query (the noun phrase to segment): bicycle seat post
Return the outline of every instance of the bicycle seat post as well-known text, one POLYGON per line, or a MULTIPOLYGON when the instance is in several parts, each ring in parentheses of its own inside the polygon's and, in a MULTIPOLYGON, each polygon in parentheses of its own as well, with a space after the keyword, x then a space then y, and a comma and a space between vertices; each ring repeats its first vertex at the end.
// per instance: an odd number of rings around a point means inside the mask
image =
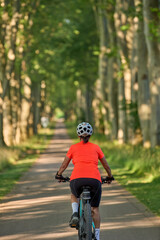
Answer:
POLYGON ((90 187, 83 187, 82 198, 84 201, 90 200, 91 199, 90 192, 90 187))

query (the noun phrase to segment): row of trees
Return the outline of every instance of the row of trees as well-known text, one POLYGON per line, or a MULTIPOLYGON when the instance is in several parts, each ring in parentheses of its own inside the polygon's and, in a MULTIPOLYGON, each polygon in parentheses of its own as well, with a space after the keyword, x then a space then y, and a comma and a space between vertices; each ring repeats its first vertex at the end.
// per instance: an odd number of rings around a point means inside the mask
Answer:
POLYGON ((99 0, 95 6, 95 12, 99 31, 100 41, 99 70, 99 81, 102 88, 104 88, 99 91, 103 92, 103 98, 98 100, 102 103, 105 133, 114 139, 118 138, 120 142, 135 141, 136 135, 140 133, 142 135, 144 147, 160 145, 160 63, 159 59, 160 55, 160 2, 157 0, 136 0, 132 1, 118 0, 99 0), (108 130, 108 125, 112 127, 108 130))
MULTIPOLYGON (((37 129, 40 124, 40 118, 43 116, 51 117, 58 106, 65 114, 66 118, 75 115, 79 115, 80 111, 75 103, 77 98, 79 85, 81 90, 87 97, 88 104, 91 106, 92 98, 89 86, 93 85, 96 78, 98 61, 96 56, 92 54, 98 43, 98 37, 96 31, 93 11, 90 2, 86 3, 80 0, 75 1, 69 0, 68 2, 64 1, 36 0, 15 0, 11 1, 5 0, 1 0, 0 3, 0 63, 0 145, 13 145, 18 143, 33 134, 37 134, 37 129), (86 91, 86 85, 88 90, 86 91)), ((90 108, 88 108, 88 117, 90 114, 90 108)), ((86 105, 84 100, 83 105, 86 105)))
POLYGON ((36 114, 33 110, 34 106, 32 106, 32 111, 30 110, 31 96, 36 100, 36 92, 31 91, 31 79, 28 73, 28 66, 27 62, 29 61, 28 48, 31 44, 32 39, 31 38, 30 31, 33 23, 32 18, 38 3, 38 1, 24 1, 16 0, 12 1, 2 0, 0 2, 0 145, 12 145, 18 143, 29 135, 31 134, 30 129, 30 124, 32 123, 33 115, 36 116, 36 114))
POLYGON ((30 136, 37 133, 37 129, 40 123, 40 115, 50 114, 51 110, 49 104, 45 104, 46 96, 46 78, 50 80, 50 73, 51 64, 47 63, 51 61, 51 44, 53 31, 51 25, 51 17, 55 2, 45 13, 44 8, 43 1, 37 0, 29 1, 31 0, 15 0, 11 1, 5 0, 1 0, 0 3, 0 145, 12 145, 16 144, 30 136), (40 67, 38 61, 42 62, 40 67), (46 29, 48 30, 48 34, 46 34, 46 29))
POLYGON ((159 63, 160 39, 160 5, 159 0, 73 0, 62 1, 56 0, 52 1, 48 0, 0 0, 0 145, 13 145, 36 133, 39 125, 41 116, 51 117, 57 107, 63 111, 67 119, 77 119, 77 121, 90 121, 94 126, 96 131, 102 132, 111 140, 118 139, 119 143, 134 142, 139 138, 145 147, 160 145, 160 67, 159 63))

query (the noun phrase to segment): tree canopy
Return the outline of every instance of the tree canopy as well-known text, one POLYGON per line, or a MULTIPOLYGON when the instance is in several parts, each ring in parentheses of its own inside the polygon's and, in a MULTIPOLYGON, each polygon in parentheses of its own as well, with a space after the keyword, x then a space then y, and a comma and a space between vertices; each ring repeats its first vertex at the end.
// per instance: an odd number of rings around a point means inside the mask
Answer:
POLYGON ((13 145, 33 134, 37 133, 41 117, 45 116, 50 118, 54 115, 57 108, 61 109, 67 120, 88 121, 94 126, 95 131, 104 133, 109 140, 117 139, 120 143, 128 142, 132 143, 142 142, 145 147, 160 145, 160 68, 159 64, 160 38, 160 27, 159 0, 137 0, 131 1, 123 0, 69 0, 65 1, 53 0, 18 0, 12 1, 0 0, 0 115, 0 145, 13 145))

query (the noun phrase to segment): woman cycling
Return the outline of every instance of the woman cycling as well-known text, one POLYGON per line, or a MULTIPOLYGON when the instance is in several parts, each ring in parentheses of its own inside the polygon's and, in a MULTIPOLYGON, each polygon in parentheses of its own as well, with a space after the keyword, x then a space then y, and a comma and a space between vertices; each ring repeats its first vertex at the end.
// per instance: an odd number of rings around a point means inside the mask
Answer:
POLYGON ((90 137, 93 132, 92 126, 89 123, 83 122, 77 126, 77 133, 80 139, 80 142, 71 146, 65 157, 65 158, 55 177, 57 179, 61 180, 62 174, 67 167, 72 158, 72 160, 74 167, 70 179, 71 199, 73 214, 70 221, 70 226, 72 227, 77 225, 79 220, 78 217, 78 199, 81 193, 81 186, 87 185, 91 187, 91 198, 92 216, 95 226, 95 231, 96 239, 99 240, 100 230, 100 218, 99 207, 101 196, 101 177, 100 173, 98 169, 98 160, 100 160, 109 177, 113 177, 112 176, 111 170, 108 164, 102 151, 98 145, 89 142, 90 137))

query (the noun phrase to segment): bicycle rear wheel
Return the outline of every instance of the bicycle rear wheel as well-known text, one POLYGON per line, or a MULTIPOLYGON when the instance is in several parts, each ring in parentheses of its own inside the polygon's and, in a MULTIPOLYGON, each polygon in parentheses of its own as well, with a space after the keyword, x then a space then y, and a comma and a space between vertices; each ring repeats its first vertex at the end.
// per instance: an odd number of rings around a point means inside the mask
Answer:
POLYGON ((78 234, 78 240, 85 240, 85 239, 84 236, 85 238, 84 229, 84 219, 82 215, 79 220, 78 234))
POLYGON ((88 240, 92 240, 92 222, 91 209, 91 205, 88 203, 86 203, 84 207, 84 223, 85 239, 88 240))

